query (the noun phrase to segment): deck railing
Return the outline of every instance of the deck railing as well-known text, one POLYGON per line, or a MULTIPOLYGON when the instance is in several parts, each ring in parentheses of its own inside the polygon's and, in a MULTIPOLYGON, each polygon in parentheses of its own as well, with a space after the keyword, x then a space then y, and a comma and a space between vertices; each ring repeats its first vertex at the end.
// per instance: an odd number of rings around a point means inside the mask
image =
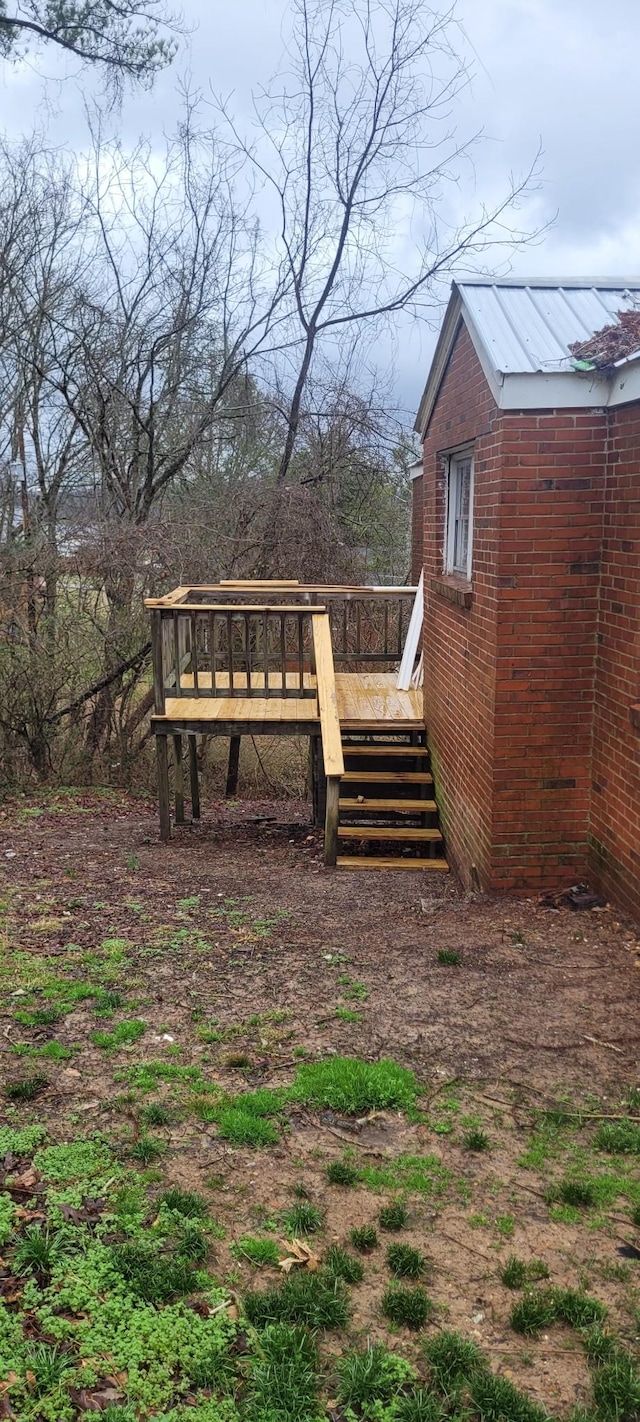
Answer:
POLYGON ((316 696, 315 687, 312 683, 313 655, 312 609, 288 605, 216 604, 205 607, 190 603, 177 606, 155 607, 152 611, 152 644, 156 714, 163 714, 167 692, 175 698, 254 697, 302 698, 316 696))
POLYGON ((157 696, 160 684, 174 696, 305 696, 315 694, 309 680, 313 670, 311 615, 321 607, 329 613, 333 660, 336 667, 352 670, 395 665, 401 660, 416 590, 412 587, 350 587, 307 585, 284 581, 269 583, 225 583, 210 587, 180 587, 164 598, 147 601, 158 630, 153 639, 161 644, 154 651, 157 696))

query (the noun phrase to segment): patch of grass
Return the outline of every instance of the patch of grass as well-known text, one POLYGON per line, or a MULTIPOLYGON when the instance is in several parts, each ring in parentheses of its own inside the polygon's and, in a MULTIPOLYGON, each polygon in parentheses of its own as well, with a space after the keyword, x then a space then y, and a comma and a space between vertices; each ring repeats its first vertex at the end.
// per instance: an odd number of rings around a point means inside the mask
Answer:
POLYGON ((150 1126, 161 1127, 170 1125, 173 1118, 172 1112, 167 1106, 160 1102, 155 1102, 143 1107, 140 1113, 141 1119, 146 1126, 150 1126))
POLYGON ((394 1243, 388 1248, 386 1258, 389 1269, 397 1277, 403 1277, 415 1279, 420 1277, 425 1271, 426 1261, 420 1251, 408 1245, 400 1243, 394 1243))
POLYGON ((498 1233, 502 1238, 511 1239, 515 1232, 515 1226, 516 1222, 514 1217, 508 1213, 503 1215, 498 1215, 495 1220, 495 1227, 498 1233))
POLYGON ((300 1065, 290 1095, 291 1099, 318 1108, 326 1108, 349 1115, 362 1114, 372 1110, 389 1108, 408 1109, 414 1105, 418 1089, 414 1073, 389 1060, 368 1063, 355 1058, 334 1057, 323 1061, 300 1065))
POLYGON ((245 1258, 255 1266, 260 1267, 266 1266, 277 1267, 280 1259, 280 1250, 273 1239, 246 1236, 231 1246, 231 1251, 236 1257, 245 1258))
POLYGON ((404 1326, 412 1330, 419 1330, 426 1323, 432 1312, 433 1304, 431 1299, 422 1287, 408 1288, 397 1286, 392 1286, 384 1292, 382 1299, 382 1310, 386 1317, 393 1323, 404 1326))
POLYGON ((459 1395, 462 1388, 467 1386, 477 1377, 488 1370, 488 1365, 478 1345, 454 1330, 443 1330, 423 1344, 423 1354, 428 1366, 430 1384, 446 1402, 454 1401, 459 1395))
POLYGON ((355 1258, 346 1250, 338 1245, 332 1245, 327 1251, 325 1258, 325 1267, 330 1275, 335 1278, 341 1279, 346 1283, 352 1285, 360 1284, 364 1276, 364 1269, 361 1261, 355 1258))
POLYGON ((536 1259, 526 1262, 512 1255, 502 1270, 500 1275, 502 1284, 511 1289, 519 1289, 531 1282, 543 1280, 549 1277, 548 1266, 541 1260, 536 1259))
POLYGON ((357 1169, 345 1160, 334 1160, 327 1165, 326 1170, 326 1175, 329 1183, 339 1185, 351 1187, 356 1185, 359 1177, 357 1169))
POLYGON ((362 1015, 353 1009, 338 1005, 335 1010, 335 1016, 339 1019, 348 1023, 360 1023, 362 1020, 362 1015))
POLYGON ((52 1040, 38 1047, 25 1044, 17 1044, 13 1049, 16 1055, 34 1058, 46 1058, 55 1062, 69 1061, 79 1049, 78 1046, 65 1046, 56 1040, 52 1040))
POLYGON ((281 1282, 279 1286, 262 1292, 248 1292, 244 1298, 244 1309, 249 1322, 260 1329, 273 1322, 303 1323, 311 1328, 344 1328, 348 1322, 349 1312, 348 1296, 344 1284, 334 1278, 324 1270, 320 1269, 315 1273, 301 1272, 292 1274, 281 1282))
POLYGON ((465 1132, 462 1143, 465 1150, 471 1152, 488 1152, 491 1148, 491 1142, 488 1136, 484 1130, 477 1128, 472 1128, 465 1132))
POLYGON ((318 1377, 317 1346, 306 1328, 285 1323, 275 1323, 267 1326, 261 1333, 256 1354, 252 1360, 249 1372, 246 1407, 243 1416, 250 1422, 311 1422, 321 1415, 317 1401, 318 1377))
POLYGON ((350 1232, 350 1239, 353 1246, 361 1252, 366 1253, 371 1252, 378 1244, 378 1235, 375 1226, 370 1224, 352 1228, 350 1232))
POLYGON ((598 1202, 597 1193, 592 1181, 566 1178, 551 1187, 548 1193, 549 1201, 558 1202, 576 1208, 593 1208, 598 1202))
POLYGON ((478 1422, 549 1422, 548 1414, 543 1407, 527 1398, 506 1378, 483 1373, 474 1380, 471 1389, 471 1405, 478 1422))
POLYGON ((432 1393, 423 1388, 419 1388, 415 1392, 399 1399, 394 1408, 394 1422, 444 1422, 445 1414, 441 1403, 432 1393))
POLYGON ((451 1173, 435 1155, 422 1157, 402 1155, 393 1160, 374 1166, 362 1166, 359 1172, 360 1181, 368 1188, 377 1191, 397 1189, 429 1196, 443 1194, 451 1182, 451 1173))
POLYGON ((36 1026, 52 1026, 59 1022, 64 1016, 64 1012, 57 1008, 53 1007, 46 1007, 32 1010, 19 1010, 14 1013, 14 1019, 22 1025, 27 1027, 36 1026))
POLYGON ((134 1043, 140 1039, 146 1030, 146 1023, 141 1020, 132 1019, 119 1024, 110 1032, 96 1032, 91 1035, 90 1039, 95 1046, 107 1051, 116 1051, 123 1047, 134 1043))
POLYGON ((9 1083, 4 1086, 4 1094, 10 1100, 16 1102, 23 1102, 33 1100, 47 1088, 49 1084, 48 1078, 40 1074, 34 1074, 9 1083))
POLYGON ((406 1227, 408 1220, 408 1212, 405 1205, 398 1200, 380 1208, 378 1216, 379 1223, 382 1229, 389 1231, 398 1231, 406 1227))
POLYGON ((26 1364, 34 1379, 33 1391, 38 1399, 52 1392, 63 1382, 65 1375, 72 1370, 73 1364, 69 1356, 58 1347, 45 1342, 30 1344, 26 1351, 26 1364))
POLYGON ((577 1329, 584 1329, 601 1322, 607 1317, 607 1309, 601 1302, 578 1290, 549 1288, 531 1291, 511 1309, 510 1322, 514 1330, 528 1336, 536 1336, 543 1328, 547 1328, 556 1322, 562 1322, 577 1329))
POLYGON ((139 1139, 131 1146, 130 1153, 131 1157, 145 1165, 149 1164, 160 1157, 164 1149, 163 1144, 152 1137, 141 1135, 139 1139))
POLYGON ((171 1188, 162 1193, 159 1200, 159 1204, 165 1207, 169 1211, 187 1219, 206 1220, 209 1216, 208 1204, 205 1198, 195 1191, 184 1191, 178 1188, 171 1188))
POLYGON ((323 1220, 322 1213, 318 1207, 310 1203, 299 1202, 283 1213, 283 1220, 286 1231, 293 1237, 317 1233, 322 1228, 323 1220))
POLYGON ((461 966, 461 957, 460 953, 454 950, 442 949, 438 951, 437 958, 438 964, 444 966, 461 966))
POLYGON ((620 1121, 603 1123, 596 1132, 594 1138, 594 1148, 610 1153, 625 1154, 640 1154, 640 1125, 632 1121, 620 1121))
POLYGON ((191 1293, 201 1281, 190 1261, 176 1252, 169 1256, 159 1254, 153 1244, 142 1241, 132 1241, 113 1247, 112 1254, 114 1265, 125 1281, 130 1291, 146 1302, 159 1305, 191 1293))
POLYGON ((30 1273, 43 1274, 50 1274, 55 1264, 66 1251, 62 1236, 46 1226, 32 1224, 26 1228, 16 1247, 13 1258, 13 1271, 18 1276, 30 1273))
POLYGON ((623 1349, 616 1345, 612 1353, 597 1370, 593 1382, 593 1398, 598 1418, 606 1422, 629 1422, 640 1415, 640 1375, 631 1356, 623 1349))
POLYGON ((109 990, 105 989, 97 993, 94 1000, 94 1010, 97 1015, 106 1015, 124 1006, 126 1001, 124 994, 116 990, 109 990))
POLYGON ((263 1117, 254 1115, 245 1110, 237 1108, 228 1108, 218 1113, 216 1118, 219 1135, 233 1143, 239 1145, 259 1147, 277 1143, 280 1135, 273 1123, 263 1117))
POLYGON ((387 1404, 399 1397, 408 1384, 415 1379, 415 1370, 408 1362, 381 1345, 368 1345, 364 1350, 353 1351, 340 1358, 337 1364, 338 1386, 338 1399, 345 1408, 354 1409, 359 1416, 367 1417, 372 1415, 372 1410, 376 1405, 387 1404))

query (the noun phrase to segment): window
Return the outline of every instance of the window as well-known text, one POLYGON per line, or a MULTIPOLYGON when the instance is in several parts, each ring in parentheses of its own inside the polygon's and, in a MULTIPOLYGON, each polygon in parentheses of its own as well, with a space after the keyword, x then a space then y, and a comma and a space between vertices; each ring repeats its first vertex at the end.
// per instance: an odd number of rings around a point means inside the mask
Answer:
POLYGON ((471 581, 473 514, 473 455, 468 451, 450 457, 447 490, 447 515, 445 561, 445 572, 471 581))

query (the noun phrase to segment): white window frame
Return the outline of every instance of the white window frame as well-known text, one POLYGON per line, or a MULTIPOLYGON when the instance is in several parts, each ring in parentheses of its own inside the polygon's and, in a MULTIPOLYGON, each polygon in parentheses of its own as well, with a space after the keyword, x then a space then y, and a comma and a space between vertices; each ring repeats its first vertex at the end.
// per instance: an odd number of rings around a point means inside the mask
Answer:
POLYGON ((474 467, 473 450, 468 448, 451 454, 448 459, 444 559, 445 574, 471 581, 472 575, 473 540, 474 467), (466 476, 466 466, 469 466, 469 507, 467 525, 467 536, 466 559, 463 565, 456 557, 456 537, 460 520, 458 513, 462 481, 466 476))

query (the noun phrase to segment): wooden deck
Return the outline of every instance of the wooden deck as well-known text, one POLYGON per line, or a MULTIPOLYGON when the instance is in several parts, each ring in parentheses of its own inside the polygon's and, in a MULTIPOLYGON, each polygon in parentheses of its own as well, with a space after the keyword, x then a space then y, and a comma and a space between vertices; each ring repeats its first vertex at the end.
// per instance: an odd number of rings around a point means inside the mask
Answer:
MULTIPOLYGON (((300 729, 300 733, 315 734, 321 728, 317 696, 308 694, 303 697, 279 697, 273 694, 281 685, 279 672, 270 676, 270 694, 266 696, 226 696, 166 697, 165 716, 153 716, 154 729, 161 730, 164 722, 169 733, 173 727, 196 729, 209 734, 229 734, 228 728, 236 723, 242 726, 252 724, 254 732, 261 734, 291 726, 300 729)), ((396 673, 335 673, 337 709, 340 726, 352 730, 364 723, 386 729, 392 724, 403 730, 423 726, 422 696, 420 690, 399 691, 396 686, 396 673)), ((264 673, 254 672, 251 678, 253 688, 264 688, 264 673)), ((246 674, 234 673, 235 688, 246 687, 246 674)), ((315 677, 305 673, 305 691, 312 692, 315 687, 315 677)), ((183 676, 181 680, 183 688, 193 687, 193 677, 183 676)), ((211 683, 202 672, 199 678, 201 688, 209 688, 211 683)), ((288 686, 296 686, 295 673, 287 675, 288 686)))

